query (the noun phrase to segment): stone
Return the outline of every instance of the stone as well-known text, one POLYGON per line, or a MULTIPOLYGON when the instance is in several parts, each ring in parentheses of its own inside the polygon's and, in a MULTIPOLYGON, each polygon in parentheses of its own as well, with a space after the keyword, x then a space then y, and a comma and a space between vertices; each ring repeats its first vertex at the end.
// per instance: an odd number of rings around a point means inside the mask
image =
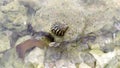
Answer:
POLYGON ((83 63, 85 63, 89 66, 93 68, 96 67, 96 60, 92 54, 88 53, 81 53, 80 55, 83 61, 83 63))
POLYGON ((33 64, 36 68, 39 68, 40 66, 40 68, 43 67, 44 67, 44 57, 45 51, 44 50, 37 47, 35 48, 27 55, 25 59, 25 63, 29 63, 33 64))
POLYGON ((94 57, 96 60, 96 64, 99 64, 96 66, 100 66, 102 68, 114 57, 115 57, 116 53, 115 55, 115 52, 103 53, 102 51, 98 50, 96 50, 92 51, 94 50, 90 51, 90 52, 94 57))
POLYGON ((91 67, 84 63, 81 63, 79 66, 79 68, 91 68, 91 67))
POLYGON ((8 37, 4 32, 0 32, 0 39, 1 37, 0 42, 0 51, 2 51, 6 50, 10 48, 9 42, 9 38, 8 37))

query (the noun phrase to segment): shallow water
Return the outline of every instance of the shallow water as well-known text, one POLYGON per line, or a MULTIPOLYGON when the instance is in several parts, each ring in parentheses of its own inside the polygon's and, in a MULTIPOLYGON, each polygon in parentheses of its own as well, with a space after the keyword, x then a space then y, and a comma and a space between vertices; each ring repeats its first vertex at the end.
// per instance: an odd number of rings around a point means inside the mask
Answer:
MULTIPOLYGON (((120 5, 120 1, 118 0, 0 0, 0 53, 0 68, 53 68, 119 68, 120 66, 119 58, 120 46, 120 8, 119 10, 120 5), (31 49, 27 52, 25 54, 24 60, 21 59, 16 51, 16 46, 21 43, 29 39, 34 39, 41 40, 48 45, 50 44, 51 45, 46 48, 39 48, 39 45, 32 45, 28 42, 29 46, 24 44, 23 49, 21 46, 21 51, 26 49, 27 51, 27 47, 34 46, 38 46, 36 47, 31 49), (51 32, 51 28, 54 23, 56 23, 57 22, 61 22, 59 23, 65 24, 69 27, 66 31, 64 36, 57 36, 53 33, 51 32), (48 36, 50 37, 46 37, 52 39, 51 35, 54 37, 55 41, 51 43, 51 42, 47 41, 49 40, 43 37, 48 36), (38 33, 41 31, 46 32, 46 34, 42 34, 38 33), (31 24, 32 27, 29 27, 28 24, 31 24), (61 44, 60 42, 66 42, 61 44)), ((39 44, 42 46, 46 46, 43 43, 43 45, 39 44)))

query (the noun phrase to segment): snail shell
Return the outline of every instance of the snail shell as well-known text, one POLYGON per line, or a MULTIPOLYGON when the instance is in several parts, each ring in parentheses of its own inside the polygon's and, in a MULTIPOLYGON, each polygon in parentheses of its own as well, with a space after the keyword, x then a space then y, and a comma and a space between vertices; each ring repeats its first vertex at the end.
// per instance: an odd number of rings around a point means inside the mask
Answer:
POLYGON ((51 32, 57 36, 64 36, 65 33, 68 28, 68 26, 64 24, 60 23, 56 23, 52 25, 54 26, 51 27, 51 32))

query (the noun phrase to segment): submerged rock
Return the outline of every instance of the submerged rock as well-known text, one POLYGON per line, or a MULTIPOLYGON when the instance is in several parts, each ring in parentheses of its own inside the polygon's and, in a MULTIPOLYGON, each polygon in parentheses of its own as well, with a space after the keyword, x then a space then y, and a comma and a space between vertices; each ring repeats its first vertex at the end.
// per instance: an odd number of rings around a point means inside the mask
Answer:
POLYGON ((85 63, 89 66, 93 68, 97 67, 96 66, 96 60, 92 54, 88 53, 82 53, 84 54, 80 54, 83 61, 83 63, 85 63))
POLYGON ((10 48, 10 44, 9 43, 10 41, 8 36, 6 36, 8 35, 3 32, 0 32, 0 39, 1 37, 0 42, 0 52, 4 51, 10 48))
POLYGON ((89 52, 94 56, 94 57, 96 60, 96 65, 97 63, 96 67, 97 67, 100 68, 98 67, 103 68, 114 56, 115 58, 116 53, 115 55, 115 52, 103 53, 102 51, 98 50, 93 50, 89 52))

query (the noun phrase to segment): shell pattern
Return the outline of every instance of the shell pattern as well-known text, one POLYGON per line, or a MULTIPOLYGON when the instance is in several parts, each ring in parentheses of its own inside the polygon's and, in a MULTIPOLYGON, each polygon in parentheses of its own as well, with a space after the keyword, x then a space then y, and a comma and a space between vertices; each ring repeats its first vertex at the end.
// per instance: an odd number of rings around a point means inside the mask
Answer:
POLYGON ((68 28, 68 26, 64 24, 60 23, 56 23, 52 25, 54 26, 51 27, 51 32, 57 36, 64 36, 65 33, 68 28))

